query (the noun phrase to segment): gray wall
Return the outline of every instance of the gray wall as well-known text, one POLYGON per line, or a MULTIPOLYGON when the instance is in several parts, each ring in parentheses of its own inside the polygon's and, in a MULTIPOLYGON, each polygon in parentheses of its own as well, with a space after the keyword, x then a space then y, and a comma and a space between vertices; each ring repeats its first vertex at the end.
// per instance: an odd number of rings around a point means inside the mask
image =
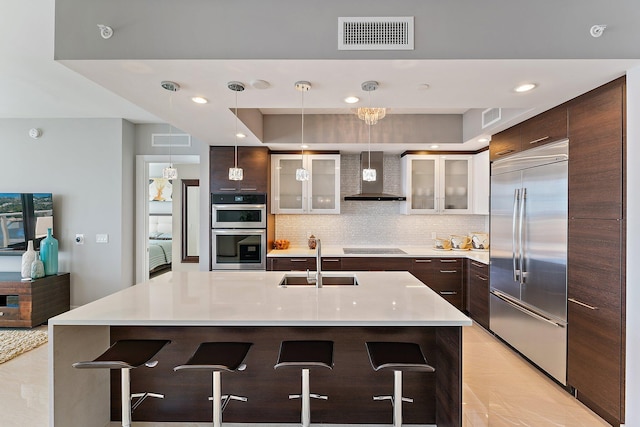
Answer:
MULTIPOLYGON (((0 119, 0 142, 2 157, 0 192, 50 192, 54 194, 54 235, 59 241, 59 270, 71 272, 71 305, 80 305, 112 293, 133 284, 133 249, 134 243, 133 222, 134 210, 133 179, 133 125, 121 119, 0 119), (43 136, 36 140, 30 138, 27 133, 33 126, 43 130, 43 136), (109 234, 108 244, 95 243, 95 234, 109 234), (85 245, 74 245, 75 233, 85 234, 85 245)), ((19 271, 20 256, 1 256, 0 271, 19 271)))

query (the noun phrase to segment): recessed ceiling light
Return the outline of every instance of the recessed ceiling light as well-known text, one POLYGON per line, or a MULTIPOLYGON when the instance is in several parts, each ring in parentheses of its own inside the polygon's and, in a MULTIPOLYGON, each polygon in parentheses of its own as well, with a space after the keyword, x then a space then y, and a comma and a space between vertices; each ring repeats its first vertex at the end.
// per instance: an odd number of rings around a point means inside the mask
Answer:
POLYGON ((305 145, 301 145, 301 148, 305 149, 308 148, 308 145, 304 144, 305 145))
POLYGON ((250 82, 251 86, 255 88, 256 89, 261 89, 261 90, 269 88, 271 86, 269 82, 268 81, 256 79, 257 80, 253 80, 250 82))
POLYGON ((346 103, 351 104, 359 102, 359 98, 355 96, 349 96, 344 99, 345 104, 346 103))
POLYGON ((236 134, 236 137, 239 138, 246 138, 246 134, 242 133, 241 134, 240 132, 236 134))
POLYGON ((490 141, 488 140, 490 139, 486 138, 482 137, 484 138, 479 138, 478 141, 479 142, 483 143, 488 142, 490 141))
POLYGON ((526 92, 527 92, 535 88, 538 85, 531 83, 527 83, 516 87, 514 90, 519 93, 526 92))
POLYGON ((424 90, 428 90, 430 87, 430 85, 425 83, 418 85, 418 89, 424 90))
POLYGON ((430 148, 434 149, 439 148, 439 145, 431 145, 430 148))
POLYGON ((192 97, 192 101, 198 104, 204 104, 208 103, 208 100, 206 98, 198 96, 194 96, 196 97, 192 97))

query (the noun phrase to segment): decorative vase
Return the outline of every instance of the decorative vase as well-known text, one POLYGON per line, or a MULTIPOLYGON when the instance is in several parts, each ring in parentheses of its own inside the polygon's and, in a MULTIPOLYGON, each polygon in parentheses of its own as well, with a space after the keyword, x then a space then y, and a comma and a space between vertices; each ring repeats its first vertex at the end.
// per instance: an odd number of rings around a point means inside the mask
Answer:
POLYGON ((52 229, 48 227, 47 232, 47 236, 41 241, 40 246, 40 257, 44 265, 44 271, 45 275, 56 275, 58 272, 58 240, 52 236, 52 229))
POLYGON ((32 279, 36 279, 41 278, 45 276, 45 268, 43 263, 41 259, 40 260, 39 252, 36 252, 36 257, 34 261, 32 262, 31 267, 30 275, 32 279))
POLYGON ((36 257, 36 252, 33 247, 33 241, 29 239, 27 249, 22 256, 21 271, 21 275, 23 279, 27 279, 31 278, 31 266, 36 257))
POLYGON ((316 242, 316 238, 313 234, 309 237, 308 241, 308 245, 309 249, 316 249, 317 241, 316 242))

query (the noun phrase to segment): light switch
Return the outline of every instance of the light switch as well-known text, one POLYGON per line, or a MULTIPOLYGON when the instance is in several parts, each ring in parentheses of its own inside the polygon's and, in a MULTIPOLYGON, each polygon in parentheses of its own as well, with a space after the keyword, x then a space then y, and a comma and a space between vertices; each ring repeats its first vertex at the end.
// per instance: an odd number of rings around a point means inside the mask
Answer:
POLYGON ((108 243, 108 234, 96 234, 96 243, 108 243))

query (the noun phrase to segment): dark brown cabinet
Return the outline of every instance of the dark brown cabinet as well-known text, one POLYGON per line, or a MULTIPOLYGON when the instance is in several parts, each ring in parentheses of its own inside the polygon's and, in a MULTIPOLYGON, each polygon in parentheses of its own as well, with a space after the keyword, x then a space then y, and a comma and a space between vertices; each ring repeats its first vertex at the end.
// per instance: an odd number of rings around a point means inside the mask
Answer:
POLYGON ((21 281, 20 273, 7 272, 0 274, 0 327, 33 327, 46 322, 50 318, 67 311, 70 309, 70 273, 63 273, 29 281, 21 281))
POLYGON ((464 265, 462 258, 413 258, 411 262, 409 271, 416 277, 461 311, 464 309, 463 276, 464 265))
POLYGON ((489 266, 479 262, 471 260, 467 260, 467 279, 466 277, 467 288, 465 293, 466 299, 466 308, 471 318, 486 329, 489 329, 489 266))
POLYGON ((492 161, 517 152, 524 151, 537 146, 561 140, 568 137, 568 114, 566 105, 563 104, 540 114, 493 136, 490 145, 490 158, 492 161))
POLYGON ((270 185, 270 171, 269 150, 265 147, 238 147, 238 167, 243 169, 243 181, 232 181, 228 179, 228 169, 234 166, 235 162, 235 150, 233 146, 210 146, 210 188, 212 193, 227 192, 251 192, 268 193, 270 185))
POLYGON ((576 397, 610 423, 618 426, 623 419, 624 409, 624 355, 623 280, 622 276, 623 268, 622 242, 624 229, 622 221, 612 220, 570 219, 569 226, 568 274, 568 366, 567 383, 576 390, 576 397))
POLYGON ((576 218, 618 219, 623 217, 623 173, 624 93, 625 89, 624 80, 616 80, 579 98, 579 102, 571 103, 569 107, 569 132, 570 136, 569 153, 569 217, 576 218))
POLYGON ((267 263, 269 271, 304 271, 308 270, 312 271, 316 270, 316 257, 269 257, 267 263))

